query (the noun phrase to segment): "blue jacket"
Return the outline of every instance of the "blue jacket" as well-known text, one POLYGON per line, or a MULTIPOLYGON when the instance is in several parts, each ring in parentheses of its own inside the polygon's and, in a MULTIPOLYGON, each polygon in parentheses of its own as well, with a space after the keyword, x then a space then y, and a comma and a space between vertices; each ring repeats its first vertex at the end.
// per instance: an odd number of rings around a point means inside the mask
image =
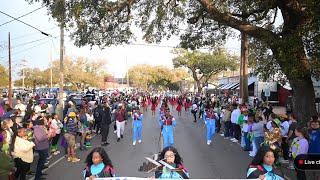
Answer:
POLYGON ((315 153, 319 154, 320 152, 320 129, 316 130, 311 130, 309 133, 310 141, 309 146, 308 153, 315 153))

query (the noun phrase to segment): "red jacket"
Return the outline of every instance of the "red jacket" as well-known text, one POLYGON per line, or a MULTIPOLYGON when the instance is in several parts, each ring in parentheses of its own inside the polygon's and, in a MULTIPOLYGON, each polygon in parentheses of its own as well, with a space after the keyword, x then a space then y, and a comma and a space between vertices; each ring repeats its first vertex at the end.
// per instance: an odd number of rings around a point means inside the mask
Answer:
POLYGON ((120 111, 116 112, 115 117, 116 117, 116 121, 121 122, 123 122, 125 119, 124 115, 125 117, 125 110, 121 109, 120 111))

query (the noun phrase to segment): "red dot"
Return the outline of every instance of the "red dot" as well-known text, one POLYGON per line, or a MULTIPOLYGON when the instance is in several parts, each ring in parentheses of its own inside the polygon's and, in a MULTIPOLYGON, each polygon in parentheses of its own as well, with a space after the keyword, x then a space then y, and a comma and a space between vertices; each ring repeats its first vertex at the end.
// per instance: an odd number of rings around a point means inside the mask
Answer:
POLYGON ((304 163, 304 161, 302 160, 300 160, 298 161, 299 165, 303 165, 304 163))

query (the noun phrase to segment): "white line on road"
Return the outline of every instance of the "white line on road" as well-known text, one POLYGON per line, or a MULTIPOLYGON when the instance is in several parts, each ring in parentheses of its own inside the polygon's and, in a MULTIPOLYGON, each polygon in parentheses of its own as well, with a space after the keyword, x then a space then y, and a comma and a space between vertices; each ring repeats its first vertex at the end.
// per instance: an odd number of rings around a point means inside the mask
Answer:
MULTIPOLYGON (((59 158, 59 159, 48 166, 48 168, 44 169, 42 172, 44 173, 57 164, 64 159, 65 159, 65 158, 64 154, 63 156, 59 158)), ((33 176, 33 177, 28 180, 34 180, 35 178, 35 176, 33 176)), ((96 135, 95 133, 92 137, 92 140, 96 135)), ((76 147, 77 150, 79 147, 76 147)))

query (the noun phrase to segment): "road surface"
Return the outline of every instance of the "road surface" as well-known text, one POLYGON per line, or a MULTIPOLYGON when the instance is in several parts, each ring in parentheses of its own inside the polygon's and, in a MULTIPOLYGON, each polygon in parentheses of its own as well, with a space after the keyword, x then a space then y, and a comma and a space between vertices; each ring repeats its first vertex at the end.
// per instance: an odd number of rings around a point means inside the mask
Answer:
MULTIPOLYGON (((184 161, 185 167, 189 170, 191 178, 209 178, 213 179, 228 178, 245 178, 246 172, 246 166, 251 162, 247 152, 242 151, 240 146, 216 134, 212 144, 208 146, 205 139, 205 129, 201 120, 194 124, 191 114, 183 111, 181 117, 178 117, 176 112, 172 112, 177 121, 177 126, 175 129, 175 146, 182 157, 184 161)), ((150 177, 154 174, 147 174, 138 171, 138 167, 145 161, 143 157, 150 156, 157 152, 159 148, 158 144, 160 127, 155 117, 152 117, 150 111, 144 113, 143 130, 143 143, 132 146, 132 126, 130 121, 126 126, 124 138, 120 142, 116 142, 116 136, 113 132, 113 125, 110 129, 109 139, 110 145, 104 147, 111 159, 116 170, 117 176, 128 177, 150 177)), ((87 151, 76 151, 81 160, 79 163, 71 163, 66 161, 61 154, 51 159, 49 167, 46 171, 47 175, 46 178, 50 180, 54 180, 81 179, 82 175, 82 171, 85 166, 84 162, 87 155, 90 151, 90 149, 87 151)), ((100 146, 100 135, 96 135, 92 141, 93 147, 100 146)))

